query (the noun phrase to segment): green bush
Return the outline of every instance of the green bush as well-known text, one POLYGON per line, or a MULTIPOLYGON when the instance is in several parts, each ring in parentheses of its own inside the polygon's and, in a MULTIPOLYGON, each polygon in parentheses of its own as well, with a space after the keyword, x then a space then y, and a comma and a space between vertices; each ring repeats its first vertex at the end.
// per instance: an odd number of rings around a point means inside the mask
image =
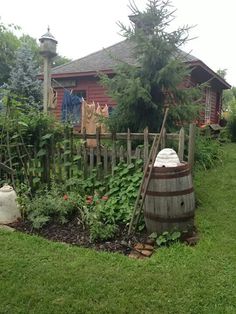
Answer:
POLYGON ((138 160, 134 163, 128 164, 121 163, 115 167, 113 176, 111 176, 107 183, 107 191, 106 195, 102 197, 96 194, 91 200, 90 208, 87 213, 87 222, 89 226, 91 238, 94 240, 99 238, 104 239, 111 238, 117 230, 118 225, 126 225, 129 223, 132 213, 138 190, 142 176, 142 160, 138 160))
POLYGON ((117 230, 119 225, 127 226, 130 220, 142 176, 142 161, 138 160, 128 165, 121 163, 114 168, 114 175, 108 177, 102 182, 95 179, 95 174, 84 180, 78 178, 68 180, 65 185, 61 186, 53 183, 50 190, 46 189, 39 191, 35 196, 27 195, 26 190, 26 186, 23 186, 21 195, 19 199, 21 206, 24 210, 24 215, 32 224, 34 228, 40 228, 53 221, 66 223, 75 213, 83 225, 88 228, 92 240, 112 238, 117 230))
POLYGON ((231 111, 229 115, 229 119, 227 124, 227 128, 229 132, 230 138, 232 142, 236 142, 236 103, 231 109, 231 111))
POLYGON ((205 169, 209 169, 213 167, 222 161, 222 157, 223 151, 222 147, 220 143, 217 139, 213 139, 209 137, 198 134, 196 138, 195 165, 195 169, 198 168, 205 169))
MULTIPOLYGON (((63 224, 70 220, 72 216, 76 213, 80 213, 82 208, 85 204, 84 198, 80 197, 77 193, 71 192, 64 194, 55 187, 53 187, 50 191, 46 190, 41 191, 36 194, 33 198, 29 197, 19 197, 19 201, 24 212, 24 216, 26 216, 28 220, 32 222, 32 226, 37 229, 41 228, 48 223, 53 221, 57 221, 63 224)), ((80 215, 85 222, 84 215, 80 215)))

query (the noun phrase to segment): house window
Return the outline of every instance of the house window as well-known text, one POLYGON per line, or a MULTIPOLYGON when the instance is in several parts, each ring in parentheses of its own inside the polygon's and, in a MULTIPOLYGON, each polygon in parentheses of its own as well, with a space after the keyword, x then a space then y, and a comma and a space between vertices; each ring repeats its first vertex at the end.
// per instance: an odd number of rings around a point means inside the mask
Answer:
POLYGON ((204 123, 206 124, 210 124, 211 116, 211 90, 210 88, 206 88, 206 94, 205 109, 205 116, 204 123))
POLYGON ((87 95, 86 90, 75 90, 71 93, 76 96, 81 97, 85 100, 86 100, 87 95))

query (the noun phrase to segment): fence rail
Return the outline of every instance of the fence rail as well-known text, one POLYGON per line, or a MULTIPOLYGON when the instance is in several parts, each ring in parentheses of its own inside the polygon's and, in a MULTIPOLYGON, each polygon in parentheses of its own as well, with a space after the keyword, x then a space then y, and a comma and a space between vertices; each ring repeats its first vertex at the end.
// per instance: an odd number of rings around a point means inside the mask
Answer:
MULTIPOLYGON (((105 176, 109 174, 113 174, 115 166, 120 162, 124 162, 129 164, 136 159, 142 159, 144 165, 147 162, 151 145, 156 133, 149 133, 148 128, 145 129, 143 133, 133 133, 128 130, 127 133, 109 133, 101 134, 100 128, 97 128, 96 133, 92 134, 84 133, 74 133, 72 129, 66 128, 63 137, 57 140, 52 136, 45 139, 44 146, 38 147, 30 145, 28 148, 18 143, 14 149, 14 143, 10 143, 10 150, 15 149, 15 154, 12 154, 13 157, 3 153, 6 149, 2 146, 0 147, 2 155, 1 157, 5 164, 16 164, 15 172, 16 176, 27 179, 31 185, 37 182, 49 183, 52 178, 62 180, 71 178, 82 172, 85 177, 89 176, 96 168, 98 176, 105 176), (88 140, 93 140, 93 147, 87 147, 88 140), (20 152, 25 152, 23 158, 20 152), (17 151, 19 155, 17 158, 17 151)), ((168 147, 173 148, 177 151, 180 161, 186 161, 193 165, 194 158, 195 129, 194 125, 190 125, 189 134, 185 134, 183 127, 178 133, 173 133, 169 134, 165 132, 161 140, 161 149, 168 147)))

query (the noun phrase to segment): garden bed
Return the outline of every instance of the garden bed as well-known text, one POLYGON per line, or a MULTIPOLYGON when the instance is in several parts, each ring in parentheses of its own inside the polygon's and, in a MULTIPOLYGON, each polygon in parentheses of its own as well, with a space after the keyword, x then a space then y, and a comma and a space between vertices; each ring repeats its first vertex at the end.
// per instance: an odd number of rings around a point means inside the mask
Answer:
POLYGON ((136 243, 141 242, 143 243, 147 241, 148 235, 146 231, 140 232, 142 233, 137 232, 129 238, 127 235, 127 228, 122 227, 118 230, 113 238, 105 241, 99 240, 95 241, 91 241, 88 230, 84 229, 82 225, 78 223, 78 218, 76 217, 68 223, 62 225, 62 224, 55 222, 48 224, 40 229, 34 229, 29 221, 19 221, 15 223, 9 224, 9 226, 14 228, 19 231, 29 234, 39 235, 52 241, 60 242, 90 248, 101 251, 116 252, 127 255, 130 253, 131 249, 136 243))
MULTIPOLYGON (((128 237, 127 230, 124 226, 120 226, 120 228, 116 233, 114 237, 108 240, 100 240, 92 241, 89 235, 89 231, 82 226, 79 222, 78 218, 76 217, 68 223, 62 225, 58 222, 50 223, 44 226, 40 229, 33 228, 32 223, 28 221, 19 221, 8 225, 12 227, 21 232, 40 236, 52 241, 70 244, 88 248, 94 249, 98 251, 104 251, 114 253, 118 253, 128 255, 133 251, 136 244, 139 243, 144 243, 154 245, 154 240, 149 238, 146 229, 141 232, 135 232, 132 236, 128 237)), ((198 240, 197 231, 195 228, 187 233, 182 234, 178 240, 183 243, 192 246, 196 244, 198 240)))

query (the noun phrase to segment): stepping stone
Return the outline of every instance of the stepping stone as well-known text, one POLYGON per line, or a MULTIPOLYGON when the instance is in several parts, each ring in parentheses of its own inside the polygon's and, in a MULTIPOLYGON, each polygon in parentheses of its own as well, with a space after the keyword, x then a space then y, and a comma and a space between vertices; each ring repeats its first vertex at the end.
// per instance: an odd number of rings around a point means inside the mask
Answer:
POLYGON ((147 244, 138 243, 134 245, 134 249, 138 251, 144 250, 153 251, 154 247, 152 245, 148 244, 147 244))
POLYGON ((145 259, 145 256, 143 255, 139 252, 135 251, 131 251, 131 252, 128 256, 129 258, 136 259, 145 259))

